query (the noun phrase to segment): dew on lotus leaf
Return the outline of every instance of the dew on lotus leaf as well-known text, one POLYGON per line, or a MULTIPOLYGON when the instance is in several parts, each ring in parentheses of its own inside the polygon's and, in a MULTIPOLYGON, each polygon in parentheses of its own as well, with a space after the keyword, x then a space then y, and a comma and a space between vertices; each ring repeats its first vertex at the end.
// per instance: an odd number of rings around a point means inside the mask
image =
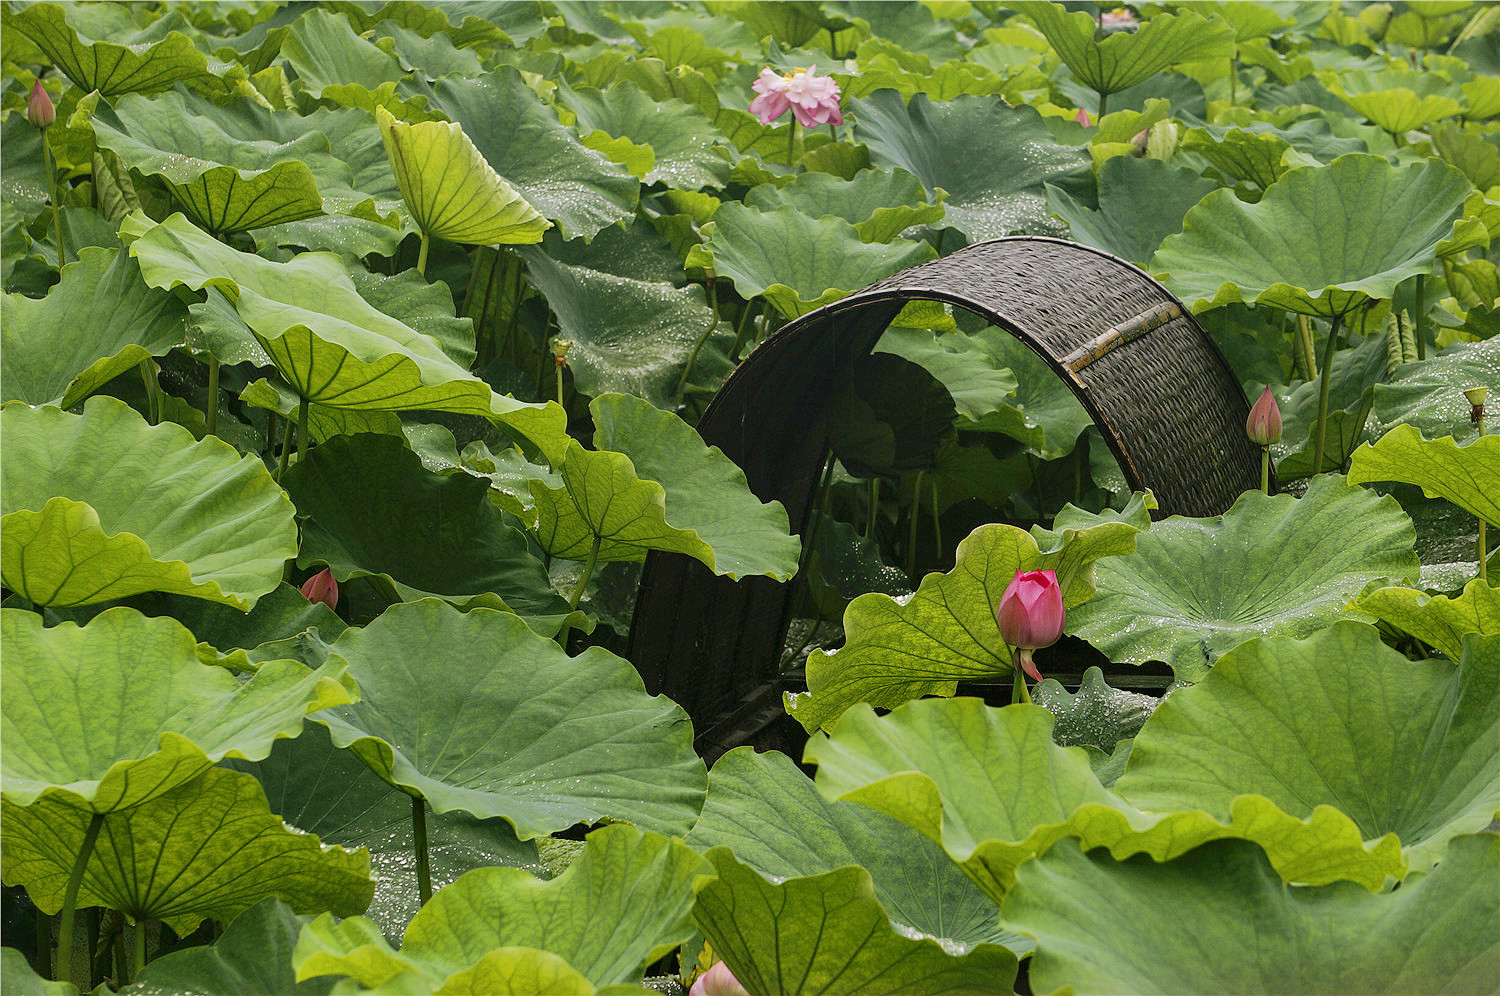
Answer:
POLYGON ((948 955, 956 957, 966 955, 970 949, 970 945, 950 938, 938 936, 915 929, 899 921, 893 919, 889 922, 895 931, 905 937, 915 940, 931 940, 937 942, 948 955))

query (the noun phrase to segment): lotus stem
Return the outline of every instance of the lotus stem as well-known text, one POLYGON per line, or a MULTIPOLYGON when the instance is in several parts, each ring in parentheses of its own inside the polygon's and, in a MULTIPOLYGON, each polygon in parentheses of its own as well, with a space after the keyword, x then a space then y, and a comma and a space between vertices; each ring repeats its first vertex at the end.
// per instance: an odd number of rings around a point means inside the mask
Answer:
POLYGON ((310 443, 309 434, 309 399, 305 395, 299 399, 298 420, 298 451, 299 463, 307 458, 310 443))
POLYGON ((146 919, 138 917, 135 924, 130 928, 131 944, 128 950, 127 977, 121 981, 126 983, 136 978, 146 962, 146 919))
POLYGON ((1426 310, 1424 305, 1425 297, 1426 274, 1418 274, 1415 281, 1416 303, 1414 311, 1414 333, 1416 345, 1416 356, 1419 361, 1425 359, 1425 326, 1426 310))
POLYGON ((1313 474, 1321 473, 1326 441, 1327 418, 1331 384, 1331 374, 1338 337, 1339 328, 1342 316, 1333 317, 1329 332, 1320 375, 1319 405, 1315 439, 1313 465, 1313 474))
POLYGON ((291 449, 294 435, 294 428, 289 418, 284 420, 284 433, 281 443, 281 455, 275 479, 279 485, 289 465, 291 449))
POLYGON ((220 362, 216 357, 210 356, 208 362, 208 376, 207 401, 205 413, 206 434, 210 436, 217 436, 217 414, 220 385, 220 362))
POLYGON ((932 502, 932 515, 936 555, 941 558, 943 554, 944 545, 943 544, 938 499, 939 495, 937 478, 935 474, 929 480, 932 502))
POLYGON ((58 266, 60 271, 67 260, 69 249, 63 216, 59 172, 55 156, 51 153, 44 129, 42 136, 42 150, 49 181, 50 195, 54 210, 54 218, 58 252, 58 266))
MULTIPOLYGON (((1018 660, 1013 657, 1013 688, 1011 704, 1023 703, 1029 705, 1032 701, 1024 673, 1018 660)), ((1015 649, 1013 655, 1019 655, 1020 651, 1015 649)))
POLYGON ((1318 376, 1315 361, 1315 351, 1309 322, 1307 316, 1298 314, 1296 318, 1296 337, 1294 353, 1294 357, 1301 362, 1301 371, 1305 380, 1312 380, 1318 376))
POLYGON ((710 322, 697 339, 688 357, 684 368, 677 385, 677 394, 682 392, 694 366, 698 356, 707 339, 717 327, 719 320, 718 304, 715 285, 716 281, 713 276, 709 276, 706 282, 706 287, 712 311, 712 316, 710 322))
POLYGON ((760 297, 750 299, 741 312, 736 328, 736 338, 731 354, 731 360, 737 363, 745 340, 751 317, 760 304, 760 297))
POLYGON ((1107 112, 1107 107, 1108 93, 1100 91, 1098 105, 1098 116, 1101 120, 1107 112))
POLYGON ((425 267, 427 262, 430 245, 430 238, 427 232, 421 232, 419 252, 416 268, 419 274, 425 278, 425 267))
POLYGON ((789 128, 788 151, 787 163, 790 168, 795 162, 794 152, 797 124, 795 117, 790 123, 789 128))
POLYGON ((555 363, 556 391, 556 396, 558 404, 564 406, 564 376, 563 371, 564 367, 564 363, 555 363))
POLYGON ((1269 481, 1270 449, 1269 445, 1261 445, 1261 489, 1264 494, 1269 496, 1269 481))
POLYGON ((424 906, 430 900, 432 893, 428 849, 428 843, 425 813, 425 799, 420 795, 412 796, 412 815, 419 898, 419 904, 424 906))
MULTIPOLYGON (((1478 578, 1488 585, 1487 566, 1487 523, 1483 515, 1477 516, 1478 522, 1476 549, 1478 560, 1478 578)), ((1483 405, 1478 407, 1478 417, 1475 421, 1478 436, 1484 436, 1483 405)))
POLYGON ((868 484, 868 503, 869 507, 865 525, 864 538, 868 539, 872 538, 878 510, 879 492, 879 477, 870 477, 868 484))
POLYGON ((52 946, 53 942, 51 918, 37 909, 34 918, 34 941, 37 959, 37 971, 39 976, 45 978, 53 976, 52 959, 52 946))
POLYGON ((917 470, 913 485, 913 499, 910 514, 906 569, 909 576, 915 580, 916 548, 921 497, 921 490, 925 470, 917 470))
POLYGON ((156 377, 152 362, 149 358, 139 363, 139 369, 147 399, 148 422, 153 426, 159 424, 162 414, 160 401, 158 396, 159 386, 156 381, 156 377))
POLYGON ((570 609, 577 609, 583 595, 597 563, 603 536, 596 532, 593 537, 590 549, 583 572, 575 589, 569 600, 570 609))
MULTIPOLYGON (((77 898, 86 869, 105 818, 104 813, 94 812, 91 818, 69 877, 60 914, 57 956, 54 968, 54 977, 59 981, 69 981, 72 968, 72 952, 77 898)), ((87 978, 77 984, 81 992, 89 989, 87 978)))

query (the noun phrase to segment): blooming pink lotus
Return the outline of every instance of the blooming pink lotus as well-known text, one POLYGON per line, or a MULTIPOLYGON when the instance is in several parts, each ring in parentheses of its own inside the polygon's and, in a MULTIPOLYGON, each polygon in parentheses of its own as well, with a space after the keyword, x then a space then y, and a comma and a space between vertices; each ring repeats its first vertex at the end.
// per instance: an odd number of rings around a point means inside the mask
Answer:
POLYGON ((749 996, 748 991, 741 985, 723 960, 716 962, 705 972, 695 980, 689 992, 689 996, 749 996))
POLYGON ((322 602, 331 610, 335 609, 338 601, 338 585, 330 569, 326 568, 305 581, 299 590, 312 603, 322 602))
POLYGON ((1032 659, 1032 651, 1054 644, 1062 636, 1065 620, 1065 611, 1062 594, 1053 570, 1023 572, 1019 569, 1003 594, 997 609, 997 620, 1002 640, 1016 649, 1019 663, 1026 674, 1039 682, 1042 678, 1032 659))
POLYGON ((1278 442, 1282 435, 1283 424, 1282 417, 1270 388, 1266 387, 1253 406, 1247 419, 1246 430, 1250 440, 1257 445, 1265 446, 1278 442))
POLYGON ((816 65, 785 76, 778 75, 765 67, 751 87, 758 95, 750 104, 750 111, 758 117, 762 124, 769 125, 790 107, 797 122, 807 127, 830 123, 835 125, 843 123, 839 100, 841 89, 831 76, 816 76, 816 65))

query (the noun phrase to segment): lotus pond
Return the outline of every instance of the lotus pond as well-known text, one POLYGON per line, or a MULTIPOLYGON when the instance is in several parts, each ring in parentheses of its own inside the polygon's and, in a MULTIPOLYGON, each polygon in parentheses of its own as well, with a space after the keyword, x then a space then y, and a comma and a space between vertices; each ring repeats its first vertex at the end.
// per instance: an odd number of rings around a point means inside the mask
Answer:
MULTIPOLYGON (((1500 302, 1500 6, 1459 2, 1147 3, 1121 9, 1043 2, 277 2, 27 3, 0 4, 0 284, 0 483, 3 979, 6 993, 683 993, 1492 993, 1500 984, 1500 581, 1500 438, 1500 302), (872 352, 826 372, 828 456, 804 522, 753 491, 740 467, 694 431, 732 373, 789 322, 907 268, 1012 234, 1070 239, 1142 268, 1199 322, 1245 394, 1225 399, 1265 455, 1266 481, 1207 518, 1184 517, 1130 486, 1099 428, 1039 355, 963 309, 921 300, 899 309, 872 352), (634 608, 645 558, 690 558, 718 577, 786 592, 773 731, 703 753, 702 731, 727 713, 649 693, 630 651, 634 608)), ((1191 449, 1149 456, 1191 469, 1210 455, 1191 449)), ((769 391, 755 403, 795 411, 810 399, 769 391)))

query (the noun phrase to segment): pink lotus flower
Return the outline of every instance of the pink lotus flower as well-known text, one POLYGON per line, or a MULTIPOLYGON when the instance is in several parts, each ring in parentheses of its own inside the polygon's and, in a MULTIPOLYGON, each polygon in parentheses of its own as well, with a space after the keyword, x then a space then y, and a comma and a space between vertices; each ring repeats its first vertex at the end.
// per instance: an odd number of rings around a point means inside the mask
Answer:
POLYGON ((39 128, 46 129, 54 122, 56 114, 54 105, 39 78, 34 83, 29 98, 27 108, 27 118, 30 123, 39 128))
POLYGON ((1100 26, 1105 34, 1110 34, 1120 31, 1132 31, 1139 27, 1139 22, 1134 12, 1123 7, 1100 13, 1100 26))
POLYGON ((689 992, 689 996, 749 996, 748 992, 738 981, 723 960, 716 962, 705 972, 696 979, 689 992))
POLYGON ((338 601, 338 585, 330 569, 325 569, 306 580, 300 588, 301 593, 312 603, 322 602, 331 610, 335 609, 338 601))
POLYGON ((762 124, 769 125, 790 107, 797 122, 807 127, 830 123, 837 125, 843 123, 839 100, 841 89, 831 76, 816 76, 816 66, 784 76, 780 76, 765 67, 751 87, 758 95, 750 104, 750 111, 758 117, 762 124))
POLYGON ((1086 110, 1080 108, 1073 119, 1077 122, 1086 127, 1091 126, 1091 120, 1090 116, 1086 110))
POLYGON ((1023 572, 1018 569, 1003 595, 997 608, 997 621, 1002 639, 1016 649, 1022 669, 1036 681, 1043 680, 1032 659, 1032 651, 1054 644, 1062 636, 1065 620, 1065 612, 1062 594, 1053 570, 1023 572))
POLYGON ((1270 388, 1266 387, 1253 406, 1247 419, 1246 430, 1250 440, 1257 445, 1266 446, 1277 442, 1281 439, 1283 426, 1281 414, 1270 388))

